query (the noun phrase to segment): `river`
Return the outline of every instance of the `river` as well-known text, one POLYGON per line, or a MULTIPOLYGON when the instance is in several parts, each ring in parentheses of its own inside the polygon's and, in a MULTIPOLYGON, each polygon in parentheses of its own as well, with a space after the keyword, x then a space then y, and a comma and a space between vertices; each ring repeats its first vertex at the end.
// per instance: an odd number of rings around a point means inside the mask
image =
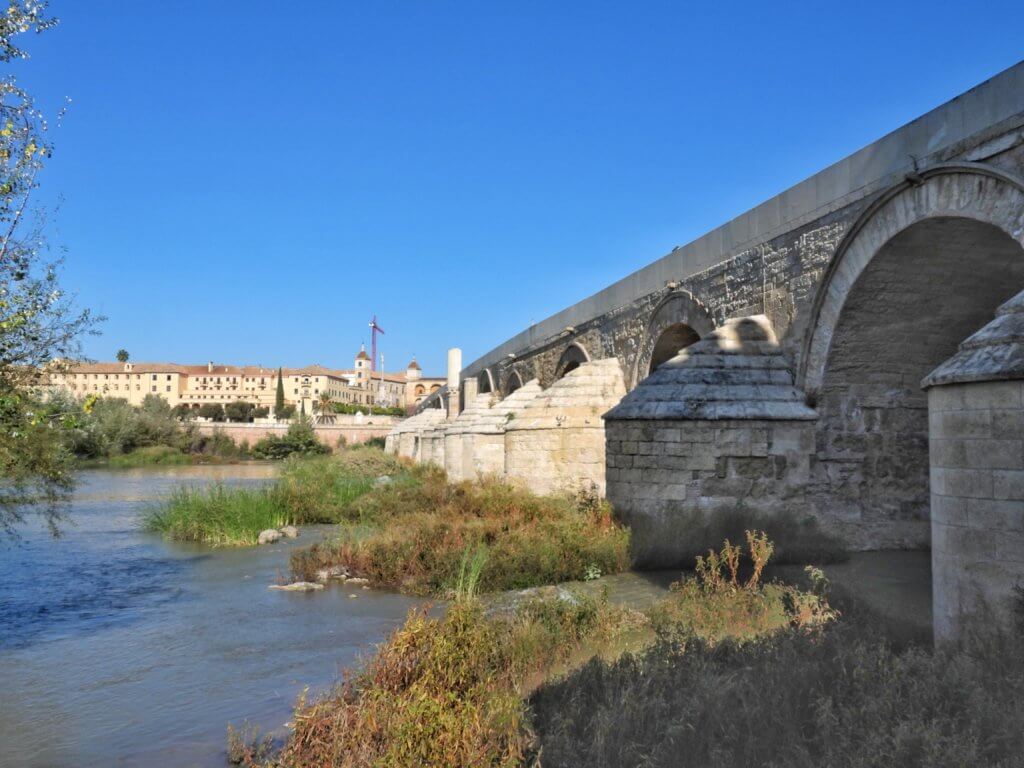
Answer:
POLYGON ((326 529, 305 528, 298 540, 259 548, 220 549, 172 543, 140 530, 146 508, 177 486, 214 483, 266 483, 276 470, 271 464, 82 472, 60 538, 54 539, 38 521, 21 526, 17 539, 0 541, 0 766, 162 766, 224 766, 227 724, 248 720, 280 734, 297 696, 308 683, 315 692, 331 685, 341 670, 367 652, 404 618, 417 601, 395 594, 334 586, 318 593, 287 593, 266 588, 288 570, 289 550, 325 535, 326 529))

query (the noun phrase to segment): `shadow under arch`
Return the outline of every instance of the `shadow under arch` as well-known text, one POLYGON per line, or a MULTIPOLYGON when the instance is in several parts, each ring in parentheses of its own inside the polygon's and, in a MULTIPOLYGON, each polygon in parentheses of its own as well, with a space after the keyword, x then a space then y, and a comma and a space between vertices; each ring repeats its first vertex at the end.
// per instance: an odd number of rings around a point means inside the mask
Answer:
POLYGON ((490 369, 485 368, 477 375, 478 385, 478 393, 492 393, 496 391, 495 383, 492 375, 490 369))
POLYGON ((525 384, 521 375, 518 371, 513 369, 507 377, 504 389, 504 395, 507 397, 525 384))
POLYGON ((991 168, 957 165, 922 171, 920 184, 899 184, 873 203, 842 242, 818 291, 804 343, 798 376, 819 414, 810 483, 816 490, 811 502, 823 522, 857 548, 925 548, 930 542, 929 426, 926 395, 919 386, 925 375, 955 352, 960 342, 990 321, 997 307, 1024 287, 1024 184, 991 168))
POLYGON ((585 363, 590 362, 591 358, 586 349, 578 342, 574 341, 564 350, 556 366, 555 370, 554 381, 557 381, 573 370, 585 363))
POLYGON ((714 330, 715 324, 708 309, 688 291, 677 290, 671 293, 655 306, 646 324, 633 367, 630 384, 631 390, 658 366, 677 354, 679 350, 698 340, 714 330), (670 350, 678 342, 680 346, 670 350))

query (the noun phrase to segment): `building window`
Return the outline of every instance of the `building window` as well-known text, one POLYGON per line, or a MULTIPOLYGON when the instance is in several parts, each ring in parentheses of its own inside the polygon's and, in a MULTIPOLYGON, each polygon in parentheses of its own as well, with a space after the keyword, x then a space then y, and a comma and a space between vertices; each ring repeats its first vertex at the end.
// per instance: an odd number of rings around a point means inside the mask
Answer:
POLYGON ((166 391, 169 392, 171 391, 171 386, 169 385, 166 386, 166 391))
POLYGON ((151 390, 151 391, 155 393, 157 390, 157 389, 156 385, 152 385, 151 390))

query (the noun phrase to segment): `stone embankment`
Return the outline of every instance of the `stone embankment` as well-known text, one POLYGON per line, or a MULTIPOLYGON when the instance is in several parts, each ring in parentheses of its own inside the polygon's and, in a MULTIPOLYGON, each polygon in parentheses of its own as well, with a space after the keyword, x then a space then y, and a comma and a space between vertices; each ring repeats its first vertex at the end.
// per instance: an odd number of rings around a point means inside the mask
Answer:
MULTIPOLYGON (((313 429, 318 440, 333 449, 341 445, 358 445, 375 438, 381 439, 386 437, 402 419, 391 416, 372 416, 360 417, 356 415, 338 414, 331 423, 314 424, 313 429)), ((215 422, 196 422, 200 434, 209 435, 219 432, 231 438, 237 443, 247 442, 251 446, 268 436, 285 437, 290 424, 286 422, 248 423, 215 422)))

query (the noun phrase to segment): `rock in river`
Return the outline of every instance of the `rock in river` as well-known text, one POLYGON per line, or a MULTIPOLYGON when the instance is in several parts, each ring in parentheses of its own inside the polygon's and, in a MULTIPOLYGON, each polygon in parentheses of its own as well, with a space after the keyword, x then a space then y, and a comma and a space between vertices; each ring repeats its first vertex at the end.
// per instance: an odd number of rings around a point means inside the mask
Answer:
POLYGON ((258 538, 258 545, 262 545, 276 542, 283 537, 280 531, 273 529, 267 529, 260 532, 258 538))
POLYGON ((287 591, 300 591, 305 592, 325 589, 322 584, 311 582, 301 581, 285 585, 270 585, 268 589, 287 591))
POLYGON ((294 526, 288 525, 279 529, 280 533, 285 537, 291 539, 297 538, 299 534, 299 530, 294 526))

